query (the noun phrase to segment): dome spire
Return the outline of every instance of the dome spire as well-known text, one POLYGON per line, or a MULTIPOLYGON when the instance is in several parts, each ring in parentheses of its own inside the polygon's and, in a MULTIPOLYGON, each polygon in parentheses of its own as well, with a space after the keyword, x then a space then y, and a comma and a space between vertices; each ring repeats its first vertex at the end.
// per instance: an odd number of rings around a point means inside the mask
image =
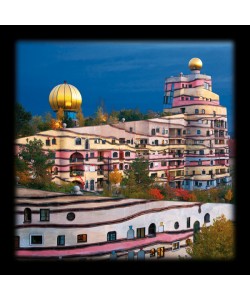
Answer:
POLYGON ((193 74, 194 73, 200 73, 200 71, 202 67, 202 65, 203 65, 201 60, 198 58, 192 58, 189 62, 188 67, 189 65, 189 67, 193 74))

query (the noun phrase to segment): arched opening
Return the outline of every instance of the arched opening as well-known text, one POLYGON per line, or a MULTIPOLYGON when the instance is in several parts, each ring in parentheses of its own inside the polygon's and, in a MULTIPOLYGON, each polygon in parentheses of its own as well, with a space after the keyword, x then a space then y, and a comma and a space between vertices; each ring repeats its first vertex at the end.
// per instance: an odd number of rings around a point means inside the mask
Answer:
POLYGON ((148 235, 151 236, 155 236, 156 234, 156 226, 153 222, 152 224, 150 224, 148 231, 148 235))
POLYGON ((141 249, 137 254, 137 260, 145 260, 145 251, 141 249))
POLYGON ((198 221, 197 220, 194 224, 193 228, 194 232, 194 239, 193 237, 194 243, 197 239, 197 234, 199 233, 200 229, 200 222, 198 221))
POLYGON ((206 215, 205 213, 204 219, 204 223, 209 223, 210 221, 210 215, 208 212, 206 215))
POLYGON ((70 162, 83 162, 83 156, 82 154, 78 152, 74 152, 70 157, 70 162))
POLYGON ((30 223, 31 221, 31 217, 32 217, 31 213, 31 209, 29 208, 25 208, 24 213, 24 223, 30 223))
POLYGON ((118 156, 118 152, 113 152, 113 158, 117 158, 118 156))

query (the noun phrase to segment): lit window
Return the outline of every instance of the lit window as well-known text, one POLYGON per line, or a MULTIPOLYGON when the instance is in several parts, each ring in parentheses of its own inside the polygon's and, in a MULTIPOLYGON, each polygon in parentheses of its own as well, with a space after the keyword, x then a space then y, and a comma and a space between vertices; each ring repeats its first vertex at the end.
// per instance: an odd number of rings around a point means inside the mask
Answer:
POLYGON ((155 251, 156 253, 155 248, 152 248, 150 251, 150 257, 155 257, 155 251))
POLYGON ((49 221, 50 214, 50 210, 48 209, 40 209, 40 221, 49 221))
POLYGON ((57 245, 60 246, 64 246, 65 244, 65 235, 59 235, 57 238, 57 245))
POLYGON ((87 234, 79 234, 81 235, 77 235, 77 243, 87 242, 87 234))
POLYGON ((161 247, 157 248, 157 256, 158 258, 163 257, 164 257, 165 251, 165 247, 161 247))
POLYGON ((145 228, 137 228, 137 238, 141 238, 145 237, 145 228))
POLYGON ((172 251, 175 251, 180 249, 180 242, 176 242, 172 243, 172 251))
POLYGON ((31 235, 30 238, 30 243, 31 245, 36 244, 34 245, 39 244, 43 244, 43 236, 41 235, 31 235))
POLYGON ((108 232, 107 237, 107 241, 115 241, 116 239, 116 231, 111 231, 113 232, 108 232))

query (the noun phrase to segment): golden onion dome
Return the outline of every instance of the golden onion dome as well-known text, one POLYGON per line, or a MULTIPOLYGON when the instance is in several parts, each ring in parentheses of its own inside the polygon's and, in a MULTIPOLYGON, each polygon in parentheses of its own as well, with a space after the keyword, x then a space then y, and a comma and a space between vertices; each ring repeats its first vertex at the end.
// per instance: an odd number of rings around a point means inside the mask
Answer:
POLYGON ((198 58, 193 58, 189 61, 189 65, 188 65, 191 71, 192 70, 200 70, 202 67, 202 61, 198 58))
POLYGON ((49 97, 49 101, 51 108, 55 111, 56 111, 60 108, 62 108, 66 111, 77 111, 81 106, 82 102, 82 98, 80 93, 78 89, 74 86, 69 84, 65 81, 64 84, 61 84, 54 87, 50 93, 49 97))

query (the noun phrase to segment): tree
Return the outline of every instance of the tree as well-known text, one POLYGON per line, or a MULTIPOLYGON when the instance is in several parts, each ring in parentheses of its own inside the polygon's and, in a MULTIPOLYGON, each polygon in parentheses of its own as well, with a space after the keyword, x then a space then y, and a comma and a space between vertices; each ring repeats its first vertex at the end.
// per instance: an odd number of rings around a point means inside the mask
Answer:
POLYGON ((129 176, 132 171, 134 172, 136 183, 139 186, 137 187, 141 187, 144 189, 148 189, 150 186, 154 181, 154 179, 150 177, 149 176, 149 161, 144 159, 145 158, 136 158, 130 165, 130 169, 124 172, 129 176))
POLYGON ((149 196, 150 196, 154 199, 162 200, 164 197, 161 193, 159 189, 155 188, 151 188, 151 190, 150 188, 148 192, 149 196))
POLYGON ((96 114, 95 112, 96 116, 95 121, 95 125, 105 124, 106 123, 108 118, 108 114, 106 112, 105 114, 102 106, 99 106, 97 109, 96 114))
MULTIPOLYGON (((27 144, 25 145, 20 146, 21 150, 19 154, 20 158, 17 158, 22 160, 26 166, 30 171, 35 182, 39 183, 43 183, 45 184, 51 181, 51 175, 50 171, 52 167, 54 164, 54 153, 50 150, 46 150, 46 153, 42 148, 44 144, 41 140, 34 138, 34 140, 27 141, 27 144)), ((18 166, 18 163, 16 163, 16 166, 18 166)), ((19 164, 20 166, 20 161, 19 164)))
POLYGON ((26 111, 22 105, 20 103, 16 102, 15 107, 15 133, 16 137, 20 137, 32 135, 33 133, 32 126, 31 128, 30 122, 32 118, 32 114, 31 113, 26 111))
POLYGON ((208 227, 204 224, 202 227, 200 232, 196 234, 196 242, 192 243, 186 248, 186 252, 194 259, 219 259, 223 260, 232 259, 234 256, 235 229, 232 221, 226 219, 224 215, 223 215, 213 220, 213 225, 208 227))
POLYGON ((108 124, 117 124, 119 121, 118 115, 119 113, 115 111, 112 111, 108 118, 108 124))
POLYGON ((175 196, 179 198, 181 199, 179 200, 190 201, 193 199, 194 199, 195 196, 193 195, 188 191, 184 189, 180 188, 176 188, 175 191, 175 196))
POLYGON ((109 176, 110 183, 113 184, 119 184, 121 182, 122 178, 122 173, 117 170, 119 169, 115 168, 114 171, 111 172, 109 176))
POLYGON ((230 189, 229 188, 225 195, 225 199, 230 202, 232 200, 233 196, 232 190, 230 189))
POLYGON ((84 118, 81 107, 77 112, 76 117, 77 118, 79 127, 83 127, 85 122, 84 118))

